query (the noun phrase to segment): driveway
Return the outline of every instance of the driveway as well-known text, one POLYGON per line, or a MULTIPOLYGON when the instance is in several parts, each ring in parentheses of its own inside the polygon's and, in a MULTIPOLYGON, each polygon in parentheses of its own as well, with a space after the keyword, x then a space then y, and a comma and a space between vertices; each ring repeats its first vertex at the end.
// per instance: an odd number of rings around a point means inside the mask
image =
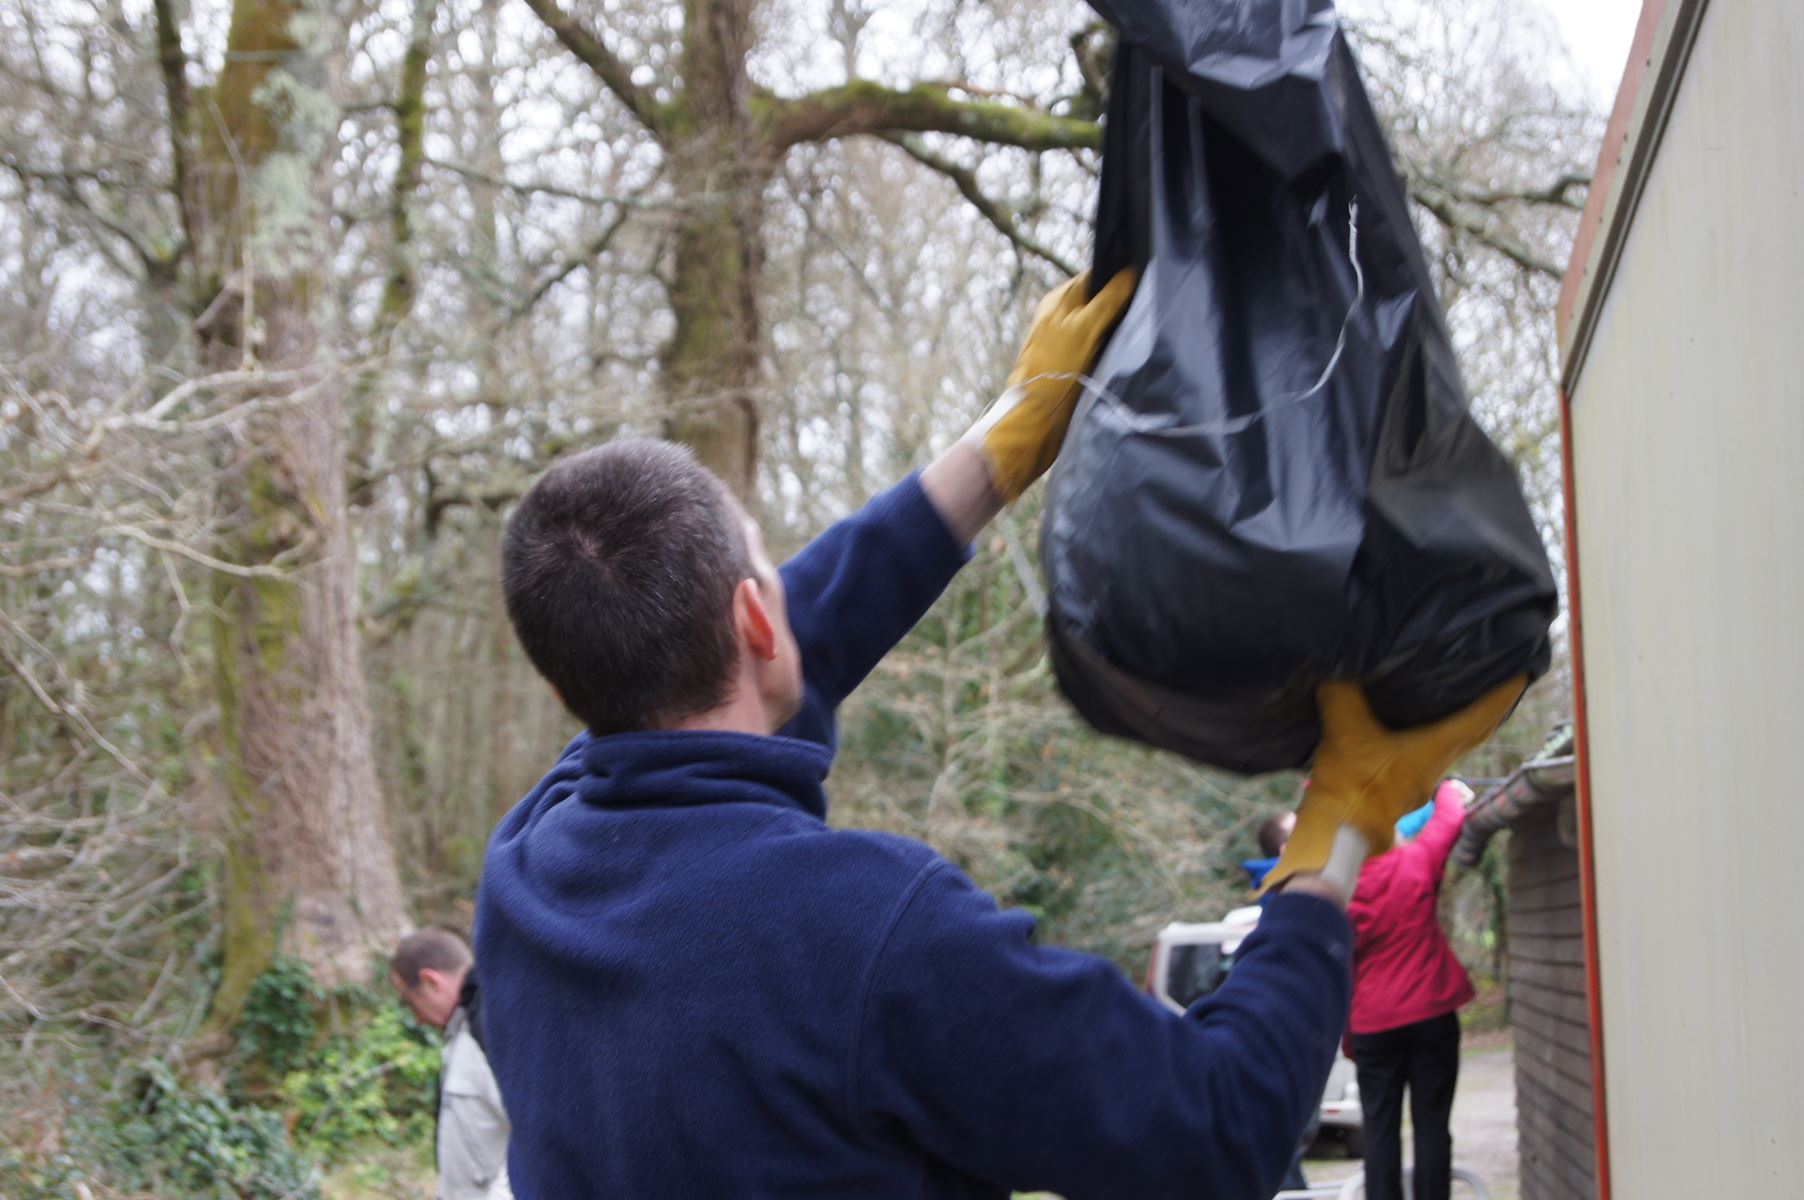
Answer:
MULTIPOLYGON (((1519 1192, 1513 1060, 1510 1044, 1489 1039, 1469 1047, 1463 1055, 1452 1120, 1455 1164, 1479 1176, 1488 1186, 1492 1200, 1517 1200, 1519 1192)), ((1343 1159, 1306 1161, 1305 1173, 1312 1183, 1343 1179, 1358 1171, 1360 1163, 1343 1159)), ((1404 1154, 1406 1163, 1413 1156, 1407 1119, 1404 1134, 1404 1154)), ((1464 1200, 1465 1193, 1456 1187, 1455 1200, 1464 1200)))

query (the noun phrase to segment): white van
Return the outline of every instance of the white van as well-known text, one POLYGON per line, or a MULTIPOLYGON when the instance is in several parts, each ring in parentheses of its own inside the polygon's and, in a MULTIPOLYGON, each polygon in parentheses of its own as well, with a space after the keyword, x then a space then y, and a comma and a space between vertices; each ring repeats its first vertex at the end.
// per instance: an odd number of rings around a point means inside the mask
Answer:
MULTIPOLYGON (((1220 923, 1171 923, 1158 934, 1147 976, 1147 991, 1173 1012, 1181 1013, 1221 985, 1233 964, 1235 952, 1257 923, 1261 910, 1255 906, 1233 910, 1220 923)), ((1320 1126, 1343 1140, 1351 1157, 1363 1156, 1363 1115, 1353 1063, 1337 1050, 1320 1107, 1320 1126)))

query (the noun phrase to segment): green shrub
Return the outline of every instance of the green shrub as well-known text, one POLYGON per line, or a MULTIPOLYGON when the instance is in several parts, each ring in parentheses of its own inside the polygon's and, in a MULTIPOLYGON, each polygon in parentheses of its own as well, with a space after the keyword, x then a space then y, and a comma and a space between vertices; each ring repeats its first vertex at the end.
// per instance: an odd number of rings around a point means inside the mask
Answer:
POLYGON ((88 1057, 64 1066, 53 1108, 31 1119, 55 1129, 55 1137, 34 1137, 45 1149, 28 1150, 24 1142, 0 1144, 0 1198, 7 1200, 65 1200, 84 1191, 98 1200, 128 1196, 198 1197, 204 1200, 318 1200, 322 1189, 321 1160, 373 1177, 430 1163, 440 1052, 437 1040, 382 988, 321 989, 295 959, 278 959, 249 989, 224 1090, 186 1080, 159 1062, 97 1076, 88 1057))
POLYGON ((1472 971, 1471 975, 1476 993, 1474 999, 1460 1011, 1461 1028, 1468 1034, 1492 1033, 1509 1028, 1509 1009, 1507 989, 1501 981, 1483 971, 1472 971))
POLYGON ((97 1144, 90 1146, 92 1157, 105 1164, 116 1186, 163 1195, 177 1195, 227 1200, 317 1200, 317 1175, 310 1162, 291 1145, 279 1113, 236 1103, 216 1088, 181 1083, 163 1064, 145 1067, 131 1101, 121 1106, 109 1128, 82 1131, 97 1144))
POLYGON ((256 1073, 276 1080, 299 1068, 307 1059, 318 1033, 319 1009, 326 996, 302 961, 289 957, 277 957, 250 985, 235 1032, 236 1057, 256 1073))
POLYGON ((282 1084, 282 1096, 297 1115, 295 1134, 302 1145, 334 1162, 342 1160, 359 1145, 375 1140, 393 1146, 423 1146, 429 1142, 434 1120, 440 1052, 433 1039, 399 1005, 378 1003, 364 991, 344 1033, 330 1038, 303 1067, 290 1073, 282 1084))

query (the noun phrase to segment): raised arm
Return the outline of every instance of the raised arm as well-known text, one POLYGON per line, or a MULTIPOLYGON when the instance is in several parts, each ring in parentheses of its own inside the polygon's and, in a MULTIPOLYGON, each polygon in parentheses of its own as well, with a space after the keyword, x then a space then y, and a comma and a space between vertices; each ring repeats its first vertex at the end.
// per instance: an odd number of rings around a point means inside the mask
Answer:
POLYGON ((875 497, 857 513, 833 525, 781 567, 789 619, 800 649, 806 690, 803 710, 783 733, 831 744, 833 712, 895 644, 918 622, 966 560, 966 542, 958 539, 932 503, 921 475, 912 475, 875 497))
POLYGON ((1208 1196, 1228 1200, 1268 1200, 1278 1184, 1323 1087, 1348 1010, 1350 940, 1346 920, 1330 902, 1285 894, 1271 900, 1221 989, 1180 1017, 1135 990, 1113 965, 1090 956, 1032 944, 1030 917, 1001 910, 946 863, 926 873, 893 925, 871 977, 850 1089, 853 1119, 875 1126, 897 1123, 932 1156, 1001 1189, 1053 1191, 1072 1200, 1208 1196))
POLYGON ((1134 293, 1137 275, 1123 270, 1090 297, 1088 272, 1079 275, 1043 297, 1003 394, 954 447, 939 457, 923 474, 923 482, 936 507, 960 539, 966 542, 1050 468, 1057 456, 1082 391, 1080 376, 1089 370, 1134 293))
POLYGON ((1439 784, 1435 792, 1433 813, 1413 843, 1417 851, 1429 860, 1432 874, 1437 878, 1443 870, 1465 820, 1466 805, 1474 794, 1465 784, 1456 780, 1446 780, 1439 784))
POLYGON ((1090 299, 1084 275, 1051 292, 1040 305, 1004 394, 966 435, 915 476, 873 499, 863 510, 829 529, 782 567, 790 621, 800 645, 808 691, 802 713, 783 732, 832 744, 833 711, 922 616, 964 562, 966 548, 975 535, 1049 467, 1060 449, 1081 389, 1077 376, 1088 369, 1133 292, 1134 277, 1124 272, 1090 299))

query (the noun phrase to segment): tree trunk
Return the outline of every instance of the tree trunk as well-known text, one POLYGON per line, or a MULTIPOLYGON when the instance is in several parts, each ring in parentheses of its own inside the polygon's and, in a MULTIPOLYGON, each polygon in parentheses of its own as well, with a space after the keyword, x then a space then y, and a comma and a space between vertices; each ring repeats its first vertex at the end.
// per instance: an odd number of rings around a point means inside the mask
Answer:
MULTIPOLYGON (((764 265, 762 222, 766 189, 782 156, 794 145, 862 135, 939 131, 1038 151, 1100 146, 1100 127, 1091 121, 1052 116, 1010 102, 958 99, 951 84, 935 83, 897 89, 859 78, 795 98, 761 93, 749 81, 747 65, 753 44, 752 0, 685 0, 679 83, 656 86, 647 62, 629 63, 558 0, 523 0, 567 50, 585 63, 663 149, 679 212, 673 236, 674 259, 669 291, 675 329, 661 356, 665 434, 690 446, 744 500, 753 494, 758 447, 762 346, 758 304, 764 265)), ((1005 232, 1039 254, 1002 206, 986 200, 980 209, 1005 232)), ((841 13, 837 18, 850 65, 859 23, 841 13)), ((974 194, 976 181, 969 169, 955 169, 962 190, 974 194)))
POLYGON ((674 274, 670 293, 675 329, 661 356, 667 436, 687 444, 744 501, 753 495, 758 447, 758 400, 762 355, 759 301, 764 261, 762 226, 765 193, 775 158, 748 110, 751 92, 745 68, 751 40, 749 0, 687 0, 683 58, 684 100, 669 129, 670 170, 680 208, 674 238, 674 274))
POLYGON ((365 979, 375 956, 404 929, 404 903, 376 776, 355 615, 356 567, 346 501, 346 426, 342 385, 320 343, 310 297, 325 284, 313 276, 324 256, 316 198, 305 184, 322 176, 334 142, 326 80, 342 45, 342 29, 324 30, 311 6, 304 25, 290 25, 303 4, 266 0, 235 0, 226 59, 202 133, 194 228, 204 231, 198 272, 210 285, 200 331, 206 360, 216 369, 253 362, 279 378, 256 399, 286 401, 245 420, 219 482, 230 525, 219 556, 256 574, 216 574, 213 627, 226 859, 222 977, 213 1002, 212 1024, 225 1030, 236 1020, 249 985, 278 950, 297 955, 326 984, 365 979))
POLYGON ((257 447, 232 466, 223 484, 236 508, 237 526, 223 550, 231 561, 257 565, 292 556, 295 564, 280 578, 216 577, 214 626, 215 672, 220 708, 228 857, 223 974, 214 1010, 223 1018, 234 1015, 245 989, 279 948, 300 957, 323 983, 362 981, 375 955, 404 930, 403 901, 374 766, 355 614, 355 561, 346 513, 344 415, 336 394, 315 396, 265 421, 253 436, 257 447))

